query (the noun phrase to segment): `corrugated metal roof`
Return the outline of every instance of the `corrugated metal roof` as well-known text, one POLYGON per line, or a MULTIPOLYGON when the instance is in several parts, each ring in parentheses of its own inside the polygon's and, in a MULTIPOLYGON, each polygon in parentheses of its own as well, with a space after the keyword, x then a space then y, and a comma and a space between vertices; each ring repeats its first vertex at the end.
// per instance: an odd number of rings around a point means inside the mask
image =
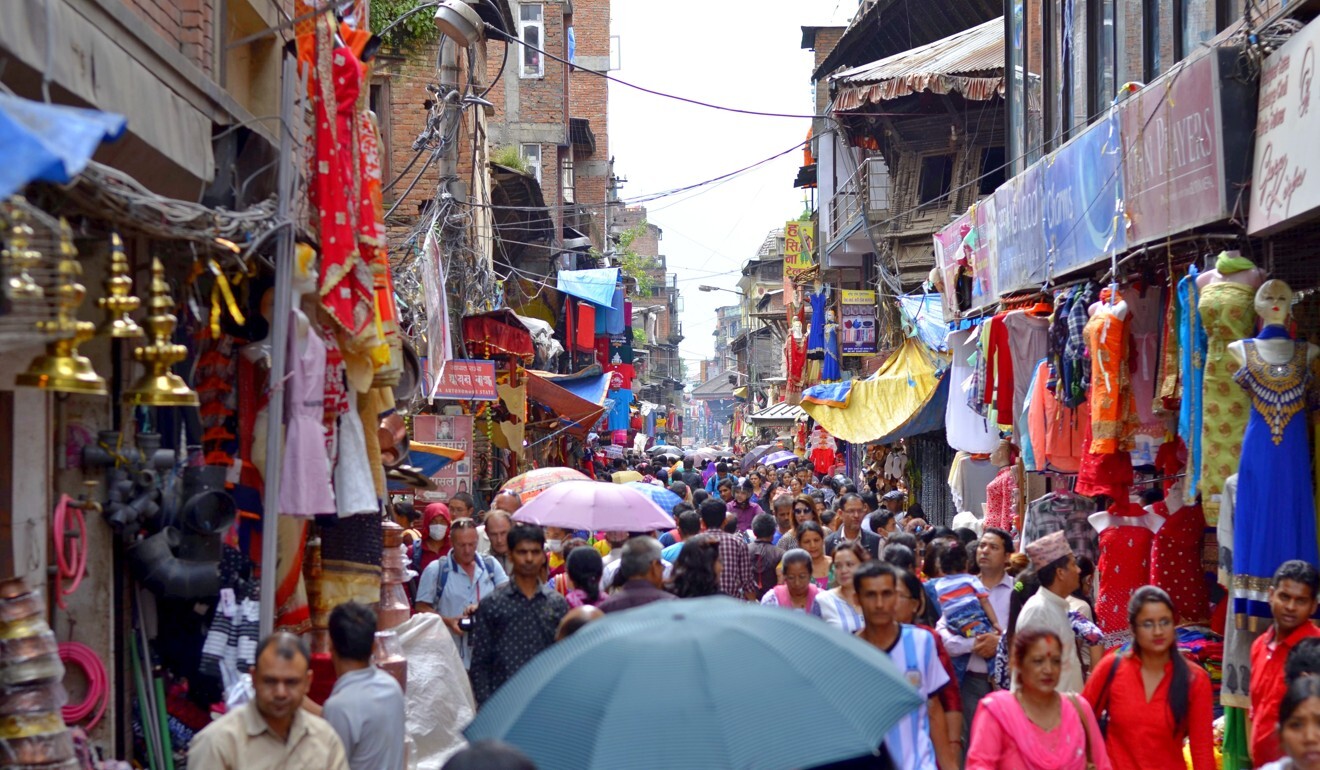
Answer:
POLYGON ((799 416, 806 416, 805 411, 797 404, 776 403, 750 415, 750 419, 754 422, 791 423, 796 421, 799 416))
POLYGON ((829 81, 839 87, 834 106, 836 110, 845 111, 867 104, 898 98, 925 91, 941 94, 956 92, 971 100, 984 101, 1004 92, 1004 62, 1003 17, 999 17, 932 43, 908 50, 871 63, 845 70, 831 77, 829 81))

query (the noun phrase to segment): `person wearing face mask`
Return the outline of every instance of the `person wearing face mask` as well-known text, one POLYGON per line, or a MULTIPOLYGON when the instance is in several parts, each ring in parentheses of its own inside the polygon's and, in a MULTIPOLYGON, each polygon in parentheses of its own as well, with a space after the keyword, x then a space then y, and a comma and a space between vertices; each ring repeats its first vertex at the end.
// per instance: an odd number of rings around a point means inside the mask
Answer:
POLYGON ((414 570, 420 573, 434 561, 449 553, 451 547, 449 533, 451 515, 448 506, 443 503, 431 503, 425 507, 423 517, 423 530, 425 538, 414 559, 414 570))

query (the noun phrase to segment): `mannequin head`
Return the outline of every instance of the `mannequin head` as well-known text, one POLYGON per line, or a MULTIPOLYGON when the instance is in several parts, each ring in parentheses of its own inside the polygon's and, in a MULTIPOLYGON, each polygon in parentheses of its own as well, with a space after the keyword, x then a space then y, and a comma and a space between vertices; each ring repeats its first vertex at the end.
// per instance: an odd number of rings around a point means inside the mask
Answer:
POLYGON ((1254 304, 1256 312, 1265 326, 1278 325, 1285 325, 1290 315, 1294 294, 1289 285, 1279 279, 1272 279, 1262 284, 1256 293, 1254 304))
POLYGON ((798 339, 802 338, 803 334, 802 322, 798 319, 793 319, 791 331, 793 339, 798 339))

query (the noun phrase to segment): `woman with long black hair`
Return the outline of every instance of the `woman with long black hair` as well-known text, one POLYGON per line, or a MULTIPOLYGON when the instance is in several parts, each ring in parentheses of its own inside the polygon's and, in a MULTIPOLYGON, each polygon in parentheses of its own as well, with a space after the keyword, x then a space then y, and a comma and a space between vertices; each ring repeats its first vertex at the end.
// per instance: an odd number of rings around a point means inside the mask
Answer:
POLYGON ((1150 585, 1135 590, 1129 602, 1128 613, 1134 641, 1131 653, 1111 653, 1098 663, 1082 694, 1098 716, 1102 730, 1106 733, 1106 746, 1115 770, 1141 770, 1145 768, 1184 767, 1183 744, 1189 738, 1193 770, 1215 770, 1212 742, 1212 691, 1208 674, 1198 666, 1191 665, 1177 650, 1174 605, 1165 591, 1150 585))

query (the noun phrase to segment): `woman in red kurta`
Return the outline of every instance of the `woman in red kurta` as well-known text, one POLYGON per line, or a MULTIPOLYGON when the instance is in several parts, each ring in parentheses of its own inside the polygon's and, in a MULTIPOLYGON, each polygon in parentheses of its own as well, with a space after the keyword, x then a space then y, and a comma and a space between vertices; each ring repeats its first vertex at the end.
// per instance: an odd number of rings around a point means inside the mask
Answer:
POLYGON ((1107 711, 1109 719, 1105 742, 1114 770, 1182 770, 1186 767, 1183 752, 1184 739, 1190 739, 1192 770, 1215 770, 1212 742, 1212 691, 1208 674, 1198 666, 1192 665, 1177 651, 1173 603, 1163 590, 1149 585, 1135 591, 1129 603, 1129 618, 1135 642, 1131 654, 1112 653, 1104 658, 1091 675, 1082 694, 1099 716, 1107 711))

